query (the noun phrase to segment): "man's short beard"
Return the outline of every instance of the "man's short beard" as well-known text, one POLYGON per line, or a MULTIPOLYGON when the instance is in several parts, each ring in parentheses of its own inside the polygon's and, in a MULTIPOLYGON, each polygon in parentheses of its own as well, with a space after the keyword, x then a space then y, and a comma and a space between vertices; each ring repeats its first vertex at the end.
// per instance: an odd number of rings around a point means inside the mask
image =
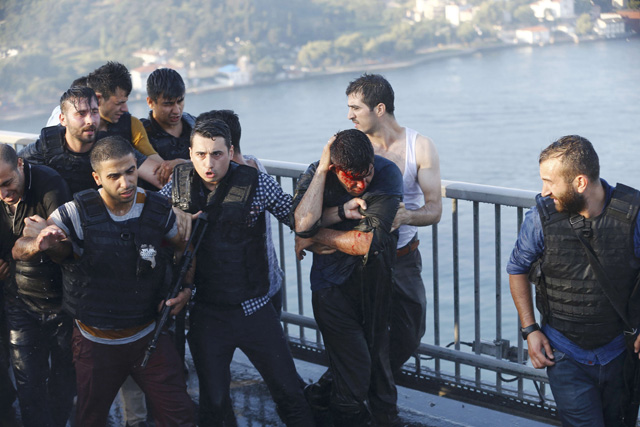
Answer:
POLYGON ((586 206, 586 202, 584 196, 577 192, 570 184, 568 192, 560 198, 558 197, 557 199, 560 204, 562 211, 567 212, 571 214, 577 214, 584 210, 586 206))

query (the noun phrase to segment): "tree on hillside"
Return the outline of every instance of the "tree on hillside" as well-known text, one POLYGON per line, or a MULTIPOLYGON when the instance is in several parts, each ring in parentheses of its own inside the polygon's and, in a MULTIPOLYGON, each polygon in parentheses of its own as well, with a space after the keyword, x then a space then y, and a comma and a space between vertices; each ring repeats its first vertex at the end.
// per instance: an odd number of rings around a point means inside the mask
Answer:
POLYGON ((513 14, 513 18, 518 22, 525 25, 535 25, 538 21, 533 11, 529 5, 521 5, 515 10, 513 14))
POLYGON ((332 52, 332 41, 313 41, 304 45, 300 50, 298 54, 298 62, 302 67, 315 68, 329 65, 330 59, 332 52))
POLYGON ((362 55, 362 47, 365 40, 361 33, 357 32, 356 33, 344 34, 334 41, 334 48, 335 52, 344 63, 352 62, 352 61, 360 59, 362 55))
POLYGON ((469 22, 462 22, 456 30, 456 36, 458 40, 464 43, 469 43, 477 37, 477 33, 473 23, 469 22))
POLYGON ((579 35, 585 35, 591 32, 593 27, 593 22, 592 24, 591 18, 589 14, 583 14, 578 17, 576 24, 576 33, 579 35))
POLYGON ((579 16, 585 13, 589 13, 592 9, 593 5, 590 0, 575 0, 574 5, 574 10, 575 14, 579 16))

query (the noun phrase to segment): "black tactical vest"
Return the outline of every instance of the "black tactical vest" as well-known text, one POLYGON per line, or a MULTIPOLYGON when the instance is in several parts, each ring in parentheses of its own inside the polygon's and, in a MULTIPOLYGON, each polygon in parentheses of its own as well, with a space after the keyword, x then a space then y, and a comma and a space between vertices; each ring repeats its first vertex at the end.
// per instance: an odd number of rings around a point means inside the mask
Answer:
POLYGON ((109 136, 118 135, 122 137, 126 140, 133 144, 132 137, 131 118, 131 114, 127 112, 122 114, 117 123, 112 123, 102 119, 101 120, 107 124, 107 130, 98 131, 96 137, 96 141, 105 137, 109 136))
POLYGON ((152 321, 157 313, 157 305, 162 297, 159 293, 163 285, 167 264, 159 260, 159 249, 171 208, 167 200, 156 193, 147 192, 145 204, 140 217, 120 222, 112 220, 98 192, 93 189, 75 194, 74 198, 79 210, 84 237, 82 245, 84 252, 77 261, 63 264, 63 306, 73 317, 90 326, 105 329, 122 329, 139 326, 152 321))
POLYGON ((57 171, 67 183, 72 194, 88 189, 94 189, 99 188, 92 176, 92 168, 89 159, 89 153, 74 153, 64 148, 65 142, 64 138, 65 128, 60 125, 43 128, 41 132, 40 139, 42 143, 44 165, 48 166, 57 171))
POLYGON ((254 227, 247 226, 247 220, 258 184, 258 171, 251 167, 232 163, 227 174, 219 184, 216 190, 205 199, 201 195, 201 181, 190 162, 176 166, 174 170, 172 199, 175 206, 192 213, 202 210, 208 213, 209 226, 197 254, 195 281, 197 289, 195 300, 222 308, 232 308, 249 299, 266 295, 269 289, 267 252, 266 247, 266 225, 264 211, 254 227))
MULTIPOLYGON (((190 142, 188 133, 185 138, 177 138, 163 130, 157 122, 145 118, 140 120, 144 126, 150 141, 153 147, 164 160, 173 160, 179 158, 188 160, 190 158, 189 153, 190 142)), ((188 125, 191 130, 195 123, 195 117, 187 113, 183 113, 182 118, 183 126, 188 125)))
POLYGON ((630 297, 640 266, 634 255, 634 244, 633 237, 636 219, 640 205, 640 193, 636 190, 618 183, 609 204, 601 215, 587 219, 579 215, 571 216, 566 212, 556 212, 553 200, 539 196, 536 200, 542 223, 545 249, 539 266, 534 265, 537 285, 536 305, 543 316, 543 320, 582 348, 591 349, 605 345, 624 331, 624 324, 605 294, 591 267, 583 245, 576 235, 574 228, 578 227, 592 246, 610 281, 621 296, 630 297))

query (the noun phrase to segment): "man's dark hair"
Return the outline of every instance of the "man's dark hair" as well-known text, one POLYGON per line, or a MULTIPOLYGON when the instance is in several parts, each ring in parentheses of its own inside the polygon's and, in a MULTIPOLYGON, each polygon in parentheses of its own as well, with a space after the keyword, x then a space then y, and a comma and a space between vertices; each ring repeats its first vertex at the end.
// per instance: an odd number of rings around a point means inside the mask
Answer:
POLYGON ((371 111, 376 106, 381 103, 385 104, 386 111, 393 116, 395 108, 394 105, 394 91, 390 84, 382 75, 376 74, 365 74, 350 82, 346 90, 346 95, 357 94, 361 94, 364 104, 368 106, 371 111))
POLYGON ((590 141, 583 137, 576 135, 568 135, 562 137, 550 145, 542 151, 539 157, 539 165, 550 159, 559 158, 563 167, 562 174, 567 182, 571 182, 579 175, 585 175, 594 182, 598 180, 600 171, 599 160, 598 156, 590 141))
POLYGON ((64 103, 67 102, 73 105, 77 110, 78 103, 82 100, 86 100, 88 105, 91 106, 91 100, 95 99, 97 105, 98 100, 94 90, 89 87, 83 86, 73 86, 64 92, 60 99, 60 106, 61 112, 65 112, 64 103))
POLYGON ((94 171, 97 171, 97 168, 100 163, 113 159, 120 159, 130 154, 134 155, 133 147, 129 142, 119 135, 113 135, 102 138, 95 143, 91 151, 90 158, 91 165, 94 171))
POLYGON ((231 139, 231 143, 234 148, 234 153, 241 154, 240 145, 241 131, 241 127, 238 115, 232 110, 213 110, 203 114, 210 118, 215 119, 221 120, 226 123, 229 128, 231 139))
POLYGON ((185 85, 183 79, 177 71, 169 68, 161 68, 152 72, 147 79, 147 93, 153 102, 157 102, 159 96, 163 96, 164 99, 169 100, 177 99, 185 95, 185 85))
POLYGON ((73 81, 70 87, 77 86, 87 86, 88 76, 82 76, 80 77, 79 77, 73 81))
POLYGON ((229 150, 232 146, 231 141, 231 137, 229 128, 226 123, 221 120, 215 118, 210 115, 210 112, 206 112, 199 115, 196 119, 190 138, 190 145, 193 146, 193 139, 196 134, 206 138, 222 137, 225 141, 226 146, 229 150))
POLYGON ((13 170, 16 170, 18 166, 18 157, 16 152, 14 148, 7 144, 0 144, 0 161, 4 163, 13 167, 13 170))
POLYGON ((331 162, 343 170, 355 174, 364 174, 369 171, 370 165, 374 163, 374 152, 373 147, 368 137, 362 131, 355 129, 349 129, 337 133, 335 139, 330 148, 331 158, 331 162))
POLYGON ((127 68, 123 64, 116 62, 110 61, 98 68, 89 74, 87 78, 87 85, 92 88, 106 100, 115 94, 117 88, 121 88, 128 97, 132 89, 132 85, 131 76, 127 68))

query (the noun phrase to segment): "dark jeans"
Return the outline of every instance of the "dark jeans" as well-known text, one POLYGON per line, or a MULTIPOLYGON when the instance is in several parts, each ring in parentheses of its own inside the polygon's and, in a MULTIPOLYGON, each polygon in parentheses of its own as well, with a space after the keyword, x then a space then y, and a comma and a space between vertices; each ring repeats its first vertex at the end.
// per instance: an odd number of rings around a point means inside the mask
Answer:
POLYGON ((555 399, 563 426, 606 427, 624 426, 622 419, 627 402, 624 396, 624 379, 622 370, 626 355, 626 351, 606 365, 586 365, 575 361, 561 352, 554 350, 555 365, 547 368, 548 375, 552 392, 555 399))
MULTIPOLYGON (((335 426, 343 426, 366 425, 370 422, 366 407, 367 402, 377 425, 383 426, 392 424, 397 416, 397 394, 389 363, 389 335, 388 331, 390 302, 390 289, 376 295, 370 303, 377 309, 367 310, 370 316, 362 315, 363 300, 357 281, 351 281, 342 285, 313 291, 312 297, 314 316, 322 333, 330 364, 333 379, 330 401, 330 409, 335 426)), ((380 285, 374 283, 365 283, 373 289, 380 285)))
POLYGON ((426 329, 426 295, 423 281, 421 276, 422 268, 422 258, 418 249, 404 256, 397 258, 394 270, 394 286, 392 302, 392 313, 390 327, 390 363, 392 372, 396 373, 417 349, 426 329))
POLYGON ((304 396, 295 367, 277 312, 272 304, 268 304, 249 316, 245 316, 241 308, 221 310, 196 302, 191 312, 188 339, 200 385, 200 426, 210 426, 233 425, 233 414, 229 414, 230 365, 235 349, 238 348, 244 352, 262 376, 276 404, 278 412, 287 426, 295 426, 306 427, 314 425, 313 417, 304 396))
MULTIPOLYGON (((4 294, 0 288, 0 412, 7 420, 0 420, 0 427, 5 421, 7 425, 11 421, 15 421, 7 419, 13 416, 13 410, 12 405, 16 397, 15 389, 9 375, 9 343, 8 330, 6 320, 4 302, 4 294)), ((0 287, 2 283, 0 280, 0 287)))
POLYGON ((78 393, 76 425, 92 427, 97 426, 102 427, 106 425, 109 409, 119 389, 130 374, 147 397, 152 407, 152 412, 156 426, 160 427, 179 426, 195 426, 195 407, 187 393, 182 364, 174 345, 167 334, 162 334, 145 368, 140 367, 148 343, 151 338, 151 334, 133 343, 118 345, 109 345, 96 343, 84 338, 76 326, 73 333, 73 356, 76 368, 78 393))
POLYGON ((27 427, 65 426, 70 414, 75 393, 75 376, 72 362, 71 349, 72 319, 64 313, 48 315, 39 314, 7 303, 6 308, 7 321, 10 332, 10 348, 12 365, 17 387, 18 396, 23 423, 27 427))

